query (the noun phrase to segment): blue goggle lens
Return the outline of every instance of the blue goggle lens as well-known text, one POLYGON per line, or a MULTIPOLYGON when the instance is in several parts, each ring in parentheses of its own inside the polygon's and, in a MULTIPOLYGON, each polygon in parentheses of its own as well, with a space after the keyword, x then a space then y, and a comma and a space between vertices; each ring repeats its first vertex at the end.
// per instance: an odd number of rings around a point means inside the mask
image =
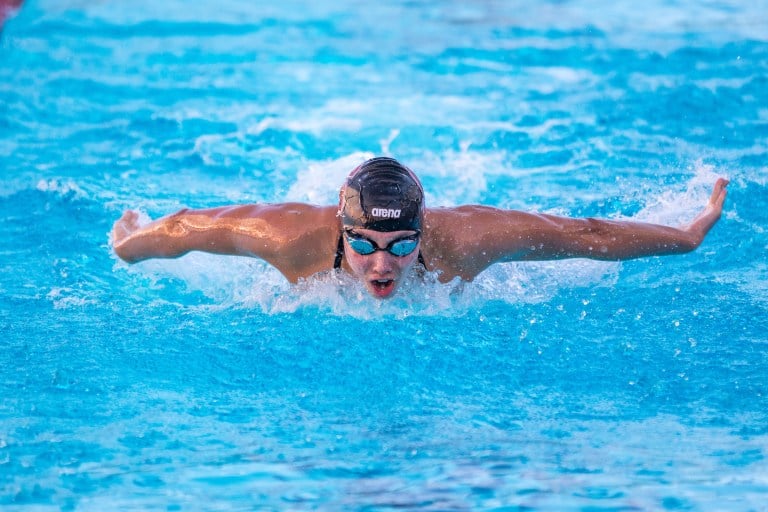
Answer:
POLYGON ((370 255, 379 250, 386 251, 395 256, 402 257, 409 255, 415 250, 419 242, 419 234, 395 240, 389 243, 385 248, 381 248, 369 239, 347 232, 346 237, 347 241, 352 249, 357 253, 361 255, 370 255))

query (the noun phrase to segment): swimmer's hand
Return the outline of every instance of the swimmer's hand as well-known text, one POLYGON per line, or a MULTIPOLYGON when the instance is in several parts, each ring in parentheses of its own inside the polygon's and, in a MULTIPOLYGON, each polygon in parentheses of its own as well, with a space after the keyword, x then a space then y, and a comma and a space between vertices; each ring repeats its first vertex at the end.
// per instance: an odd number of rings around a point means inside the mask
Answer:
POLYGON ((689 225, 680 228, 691 236, 694 240, 695 245, 698 246, 710 230, 717 222, 720 219, 724 202, 727 192, 726 188, 729 182, 726 178, 719 178, 716 182, 709 200, 705 207, 689 225))
POLYGON ((131 234, 139 229, 138 216, 137 212, 130 210, 126 210, 123 214, 113 225, 112 234, 113 245, 117 246, 126 238, 131 234))
POLYGON ((142 228, 139 224, 139 217, 138 213, 132 210, 126 210, 123 214, 113 225, 112 234, 112 242, 113 248, 118 256, 122 259, 131 263, 143 258, 138 257, 132 253, 129 246, 131 235, 136 233, 142 228))
POLYGON ((143 225, 139 223, 139 214, 132 210, 127 210, 114 224, 112 232, 112 242, 113 248, 118 257, 129 263, 134 263, 151 258, 175 258, 189 251, 189 242, 184 235, 184 229, 176 229, 179 224, 178 219, 183 217, 186 210, 182 210, 174 214, 143 225))
MULTIPOLYGON (((134 263, 151 258, 177 258, 191 251, 197 250, 219 254, 259 255, 258 250, 244 249, 232 241, 232 232, 240 224, 227 221, 217 224, 218 217, 227 218, 223 213, 233 209, 228 207, 194 211, 184 209, 151 222, 140 224, 140 218, 137 212, 128 209, 115 223, 112 232, 112 245, 117 256, 129 263, 134 263)), ((265 246, 261 242, 255 249, 265 246)))

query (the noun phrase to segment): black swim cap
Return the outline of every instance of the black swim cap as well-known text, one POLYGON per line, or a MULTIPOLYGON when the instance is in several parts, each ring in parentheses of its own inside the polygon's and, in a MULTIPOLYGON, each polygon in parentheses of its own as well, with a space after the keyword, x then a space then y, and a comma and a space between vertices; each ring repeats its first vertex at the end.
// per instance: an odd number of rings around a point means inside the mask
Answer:
POLYGON ((420 183, 412 171, 393 158, 379 157, 368 160, 352 171, 341 191, 339 215, 345 227, 369 229, 377 231, 395 231, 406 230, 421 231, 424 194, 420 183))

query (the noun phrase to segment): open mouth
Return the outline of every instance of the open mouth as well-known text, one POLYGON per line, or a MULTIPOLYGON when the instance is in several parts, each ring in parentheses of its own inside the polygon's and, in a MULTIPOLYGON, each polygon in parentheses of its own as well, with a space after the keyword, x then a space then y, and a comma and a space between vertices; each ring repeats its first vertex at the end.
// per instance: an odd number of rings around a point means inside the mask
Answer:
POLYGON ((377 279, 371 281, 372 289, 373 293, 376 297, 383 298, 389 296, 393 292, 395 283, 394 280, 388 279, 377 279))

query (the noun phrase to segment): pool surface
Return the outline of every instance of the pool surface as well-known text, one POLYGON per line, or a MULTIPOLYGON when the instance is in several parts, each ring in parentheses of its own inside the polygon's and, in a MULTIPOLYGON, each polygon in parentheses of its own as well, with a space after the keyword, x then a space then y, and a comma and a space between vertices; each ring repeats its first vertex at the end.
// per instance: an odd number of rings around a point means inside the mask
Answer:
POLYGON ((515 2, 288 0, 277 3, 28 0, 0 32, 0 508, 4 510, 524 510, 547 511, 645 510, 762 511, 768 502, 768 1, 650 1, 637 8, 602 0, 515 2), (431 206, 475 203, 549 213, 678 224, 689 221, 706 202, 717 175, 731 179, 724 216, 697 252, 617 263, 582 260, 496 265, 468 284, 414 279, 391 301, 376 301, 347 276, 323 275, 294 286, 259 260, 199 254, 130 266, 115 258, 108 239, 112 224, 125 208, 136 208, 146 220, 175 211, 234 203, 296 201, 331 205, 348 170, 373 155, 392 155, 418 172, 431 206))

